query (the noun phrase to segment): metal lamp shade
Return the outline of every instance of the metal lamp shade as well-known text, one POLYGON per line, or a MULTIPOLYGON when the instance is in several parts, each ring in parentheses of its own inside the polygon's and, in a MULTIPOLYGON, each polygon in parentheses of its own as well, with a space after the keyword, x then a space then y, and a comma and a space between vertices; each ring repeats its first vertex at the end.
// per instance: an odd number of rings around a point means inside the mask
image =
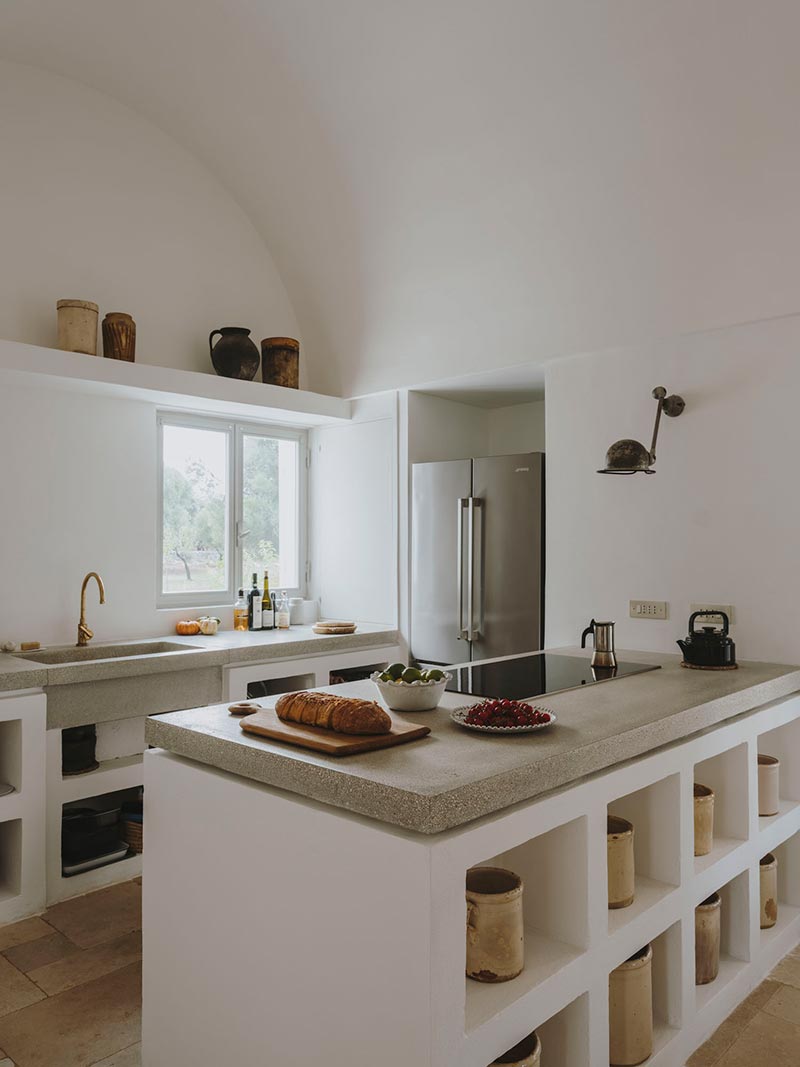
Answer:
POLYGON ((655 472, 651 467, 652 457, 649 451, 640 442, 630 439, 623 439, 614 443, 609 449, 606 455, 606 466, 597 473, 627 475, 638 473, 654 474, 655 472))

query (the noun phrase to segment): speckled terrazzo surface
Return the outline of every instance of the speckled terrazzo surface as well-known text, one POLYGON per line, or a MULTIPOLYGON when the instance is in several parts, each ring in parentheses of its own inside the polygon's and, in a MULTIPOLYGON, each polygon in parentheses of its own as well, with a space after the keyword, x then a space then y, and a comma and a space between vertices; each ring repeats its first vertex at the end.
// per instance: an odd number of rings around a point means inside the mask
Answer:
MULTIPOLYGON (((317 635, 310 626, 294 626, 288 630, 256 633, 224 631, 212 636, 182 637, 171 635, 133 641, 144 645, 161 643, 167 638, 171 644, 185 645, 187 650, 54 665, 43 664, 10 654, 0 653, 0 692, 140 676, 209 667, 265 662, 272 660, 395 644, 398 639, 397 630, 383 625, 362 622, 354 635, 317 635)), ((91 647, 102 647, 102 641, 93 641, 91 647)))
MULTIPOLYGON (((662 669, 548 697, 543 702, 558 715, 558 724, 548 731, 512 737, 487 737, 457 727, 449 718, 449 710, 470 701, 447 692, 438 711, 402 717, 432 726, 431 737, 392 749, 339 759, 247 736, 224 704, 167 714, 148 720, 146 737, 149 744, 208 765, 417 832, 431 834, 455 827, 610 767, 800 691, 800 667, 746 662, 733 672, 705 672, 682 669, 679 656, 624 651, 619 658, 659 664, 662 669)), ((356 682, 330 689, 375 700, 378 693, 370 682, 356 682)), ((566 654, 581 654, 577 649, 561 649, 566 654)))

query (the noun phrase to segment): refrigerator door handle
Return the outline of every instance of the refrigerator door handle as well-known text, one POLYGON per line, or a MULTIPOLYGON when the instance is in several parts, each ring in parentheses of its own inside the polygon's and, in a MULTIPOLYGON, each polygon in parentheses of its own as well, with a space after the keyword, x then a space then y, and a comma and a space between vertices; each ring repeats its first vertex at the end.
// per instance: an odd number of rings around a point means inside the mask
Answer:
POLYGON ((467 503, 469 522, 468 559, 467 613, 468 617, 467 640, 472 641, 479 637, 481 632, 480 625, 474 626, 475 593, 475 582, 474 578, 475 566, 475 525, 476 509, 482 508, 483 502, 480 498, 470 497, 467 503))
POLYGON ((458 511, 457 528, 457 571, 458 607, 457 640, 469 640, 469 631, 464 626, 464 579, 463 556, 464 525, 463 521, 464 511, 469 505, 469 498, 459 498, 457 502, 458 511))

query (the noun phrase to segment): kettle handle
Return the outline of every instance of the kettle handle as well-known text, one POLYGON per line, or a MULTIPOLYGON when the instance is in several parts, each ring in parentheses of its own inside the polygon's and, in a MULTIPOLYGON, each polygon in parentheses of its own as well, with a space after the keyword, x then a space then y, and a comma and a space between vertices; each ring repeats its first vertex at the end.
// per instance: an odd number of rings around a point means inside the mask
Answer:
POLYGON ((697 617, 722 617, 723 623, 722 636, 728 635, 729 629, 729 618, 726 612, 710 610, 701 610, 691 614, 689 621, 689 631, 690 635, 695 633, 694 624, 697 617))
POLYGON ((589 625, 583 632, 581 638, 581 648, 586 648, 586 640, 587 636, 591 634, 594 635, 596 622, 593 618, 589 625))
POLYGON ((222 336, 221 330, 215 329, 210 333, 209 338, 209 344, 210 352, 213 352, 214 347, 212 343, 214 336, 218 334, 222 336))

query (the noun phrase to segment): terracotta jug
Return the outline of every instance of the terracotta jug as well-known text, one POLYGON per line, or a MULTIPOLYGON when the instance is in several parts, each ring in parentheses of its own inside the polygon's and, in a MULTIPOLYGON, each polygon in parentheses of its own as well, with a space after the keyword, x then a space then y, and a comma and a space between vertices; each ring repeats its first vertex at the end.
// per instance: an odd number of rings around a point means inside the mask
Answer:
POLYGON ((60 350, 97 355, 98 304, 88 301, 66 299, 57 301, 58 345, 60 350))
POLYGON ((299 342, 293 338, 283 337, 272 337, 261 340, 262 360, 262 382, 295 389, 299 389, 299 342))
POLYGON ((249 329, 240 327, 224 327, 212 331, 209 337, 209 345, 212 364, 217 374, 225 377, 251 381, 257 374, 260 362, 259 350, 249 336, 249 329), (220 339, 215 346, 213 340, 216 335, 220 335, 220 339))
POLYGON ((524 965, 522 898, 523 887, 521 878, 513 872, 499 868, 477 867, 467 871, 466 887, 467 909, 467 928, 466 975, 477 981, 494 983, 508 981, 516 977, 522 972, 524 965))

